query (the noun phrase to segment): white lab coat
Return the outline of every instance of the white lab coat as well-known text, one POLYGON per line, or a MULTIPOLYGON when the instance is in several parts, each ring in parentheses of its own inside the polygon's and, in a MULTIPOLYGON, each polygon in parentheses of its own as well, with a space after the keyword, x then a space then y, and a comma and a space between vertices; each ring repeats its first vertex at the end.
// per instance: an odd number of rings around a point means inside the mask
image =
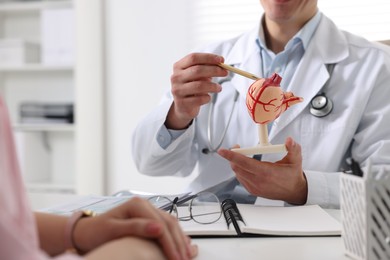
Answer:
MULTIPOLYGON (((290 108, 276 120, 269 134, 269 139, 272 144, 282 144, 289 135, 302 146, 303 167, 308 183, 308 204, 319 204, 326 207, 339 207, 339 176, 346 157, 352 156, 363 165, 370 159, 373 165, 390 165, 390 52, 382 46, 375 45, 361 38, 339 30, 326 16, 322 15, 320 23, 287 89, 296 95, 304 98, 303 102, 290 108), (327 116, 322 118, 314 117, 309 111, 311 99, 319 92, 324 92, 334 103, 333 111, 327 116), (328 87, 322 89, 329 76, 326 64, 336 63, 328 87)), ((168 110, 172 103, 172 97, 169 90, 159 106, 142 121, 134 131, 132 144, 133 158, 140 172, 154 176, 172 175, 177 176, 188 176, 196 168, 199 174, 187 189, 194 191, 202 190, 234 176, 228 162, 217 154, 204 154, 200 151, 207 146, 207 122, 209 105, 204 105, 196 119, 188 129, 166 149, 162 149, 157 142, 157 133, 164 123, 168 110)), ((248 114, 245 103, 246 91, 253 81, 236 74, 230 82, 223 84, 223 90, 218 95, 213 121, 213 141, 216 145, 226 125, 233 103, 234 88, 240 93, 230 126, 221 147, 229 148, 238 143, 242 147, 251 147, 256 145, 258 141, 257 127, 248 114)), ((225 57, 225 63, 230 64, 254 74, 261 75, 259 47, 255 44, 259 28, 255 29, 234 39, 214 45, 202 50, 202 52, 215 53, 225 57)), ((263 160, 272 161, 282 158, 285 154, 263 154, 263 160)))

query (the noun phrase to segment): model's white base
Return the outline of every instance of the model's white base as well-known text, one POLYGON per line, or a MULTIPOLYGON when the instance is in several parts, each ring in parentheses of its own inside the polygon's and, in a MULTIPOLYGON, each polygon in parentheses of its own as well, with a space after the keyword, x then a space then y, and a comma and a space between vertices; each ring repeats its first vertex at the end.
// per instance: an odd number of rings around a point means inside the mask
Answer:
POLYGON ((245 155, 265 154, 272 153, 277 153, 286 152, 287 150, 284 144, 276 145, 268 144, 270 145, 258 145, 254 147, 246 148, 237 148, 231 149, 232 151, 245 155))

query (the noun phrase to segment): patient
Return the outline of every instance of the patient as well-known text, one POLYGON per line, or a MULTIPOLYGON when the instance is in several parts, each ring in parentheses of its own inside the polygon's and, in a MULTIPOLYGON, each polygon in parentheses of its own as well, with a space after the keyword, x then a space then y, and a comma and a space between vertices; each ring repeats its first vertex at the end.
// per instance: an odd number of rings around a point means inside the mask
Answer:
POLYGON ((139 198, 135 198, 105 213, 95 217, 89 217, 81 212, 76 212, 70 217, 41 213, 33 213, 29 207, 28 200, 23 185, 17 158, 8 112, 0 95, 0 226, 0 259, 27 259, 31 260, 52 258, 66 260, 79 259, 191 259, 197 255, 197 247, 191 244, 190 238, 185 235, 180 228, 176 219, 165 212, 155 208, 148 202, 139 198))

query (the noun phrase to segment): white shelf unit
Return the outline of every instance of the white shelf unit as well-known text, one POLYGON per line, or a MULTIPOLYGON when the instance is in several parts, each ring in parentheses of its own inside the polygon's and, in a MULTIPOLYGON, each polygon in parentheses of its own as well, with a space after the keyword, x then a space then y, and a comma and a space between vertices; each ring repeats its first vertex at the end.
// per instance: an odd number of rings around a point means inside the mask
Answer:
POLYGON ((72 1, 66 0, 56 0, 58 1, 52 0, 53 1, 47 0, 45 0, 41 1, 37 0, 35 1, 13 1, 1 3, 0 10, 1 13, 16 13, 31 12, 35 12, 50 8, 71 8, 74 6, 73 5, 72 1))
MULTIPOLYGON (((20 124, 19 107, 22 101, 55 102, 75 102, 74 64, 58 64, 48 65, 37 63, 28 63, 21 65, 6 65, 0 66, 0 91, 8 106, 16 138, 17 146, 20 158, 22 173, 28 190, 36 192, 71 193, 76 193, 75 167, 75 126, 71 124, 20 124)), ((37 43, 41 43, 41 12, 47 9, 73 9, 73 1, 48 0, 46 1, 15 1, 0 3, 0 39, 20 39, 37 43)))
POLYGON ((13 128, 15 132, 72 132, 76 129, 75 128, 73 124, 15 124, 14 123, 13 128))
POLYGON ((18 72, 72 72, 73 70, 73 66, 67 65, 54 65, 34 64, 25 64, 20 66, 14 65, 9 65, 5 66, 0 65, 0 73, 4 73, 9 72, 7 73, 18 72))

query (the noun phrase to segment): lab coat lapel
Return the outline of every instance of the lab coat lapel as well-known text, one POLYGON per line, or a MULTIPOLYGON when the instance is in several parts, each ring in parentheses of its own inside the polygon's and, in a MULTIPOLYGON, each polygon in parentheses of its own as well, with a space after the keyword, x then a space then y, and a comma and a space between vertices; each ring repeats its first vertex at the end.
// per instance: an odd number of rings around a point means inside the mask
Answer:
POLYGON ((298 116, 301 113, 310 106, 311 99, 318 93, 319 93, 330 76, 327 69, 326 64, 335 64, 346 58, 348 55, 348 48, 345 37, 337 28, 335 24, 324 15, 313 37, 312 41, 308 47, 286 91, 292 92, 297 96, 303 97, 303 102, 293 106, 283 113, 274 123, 269 136, 270 141, 298 116))
POLYGON ((308 106, 311 100, 321 89, 329 77, 329 74, 326 67, 323 62, 320 58, 315 56, 315 53, 312 53, 313 48, 308 50, 302 59, 300 64, 297 68, 297 70, 288 87, 287 91, 293 92, 295 96, 303 97, 303 102, 300 103, 291 107, 282 114, 279 118, 275 120, 272 129, 270 133, 270 138, 276 135, 284 128, 289 124, 308 106), (316 75, 315 78, 309 77, 306 75, 316 75))

